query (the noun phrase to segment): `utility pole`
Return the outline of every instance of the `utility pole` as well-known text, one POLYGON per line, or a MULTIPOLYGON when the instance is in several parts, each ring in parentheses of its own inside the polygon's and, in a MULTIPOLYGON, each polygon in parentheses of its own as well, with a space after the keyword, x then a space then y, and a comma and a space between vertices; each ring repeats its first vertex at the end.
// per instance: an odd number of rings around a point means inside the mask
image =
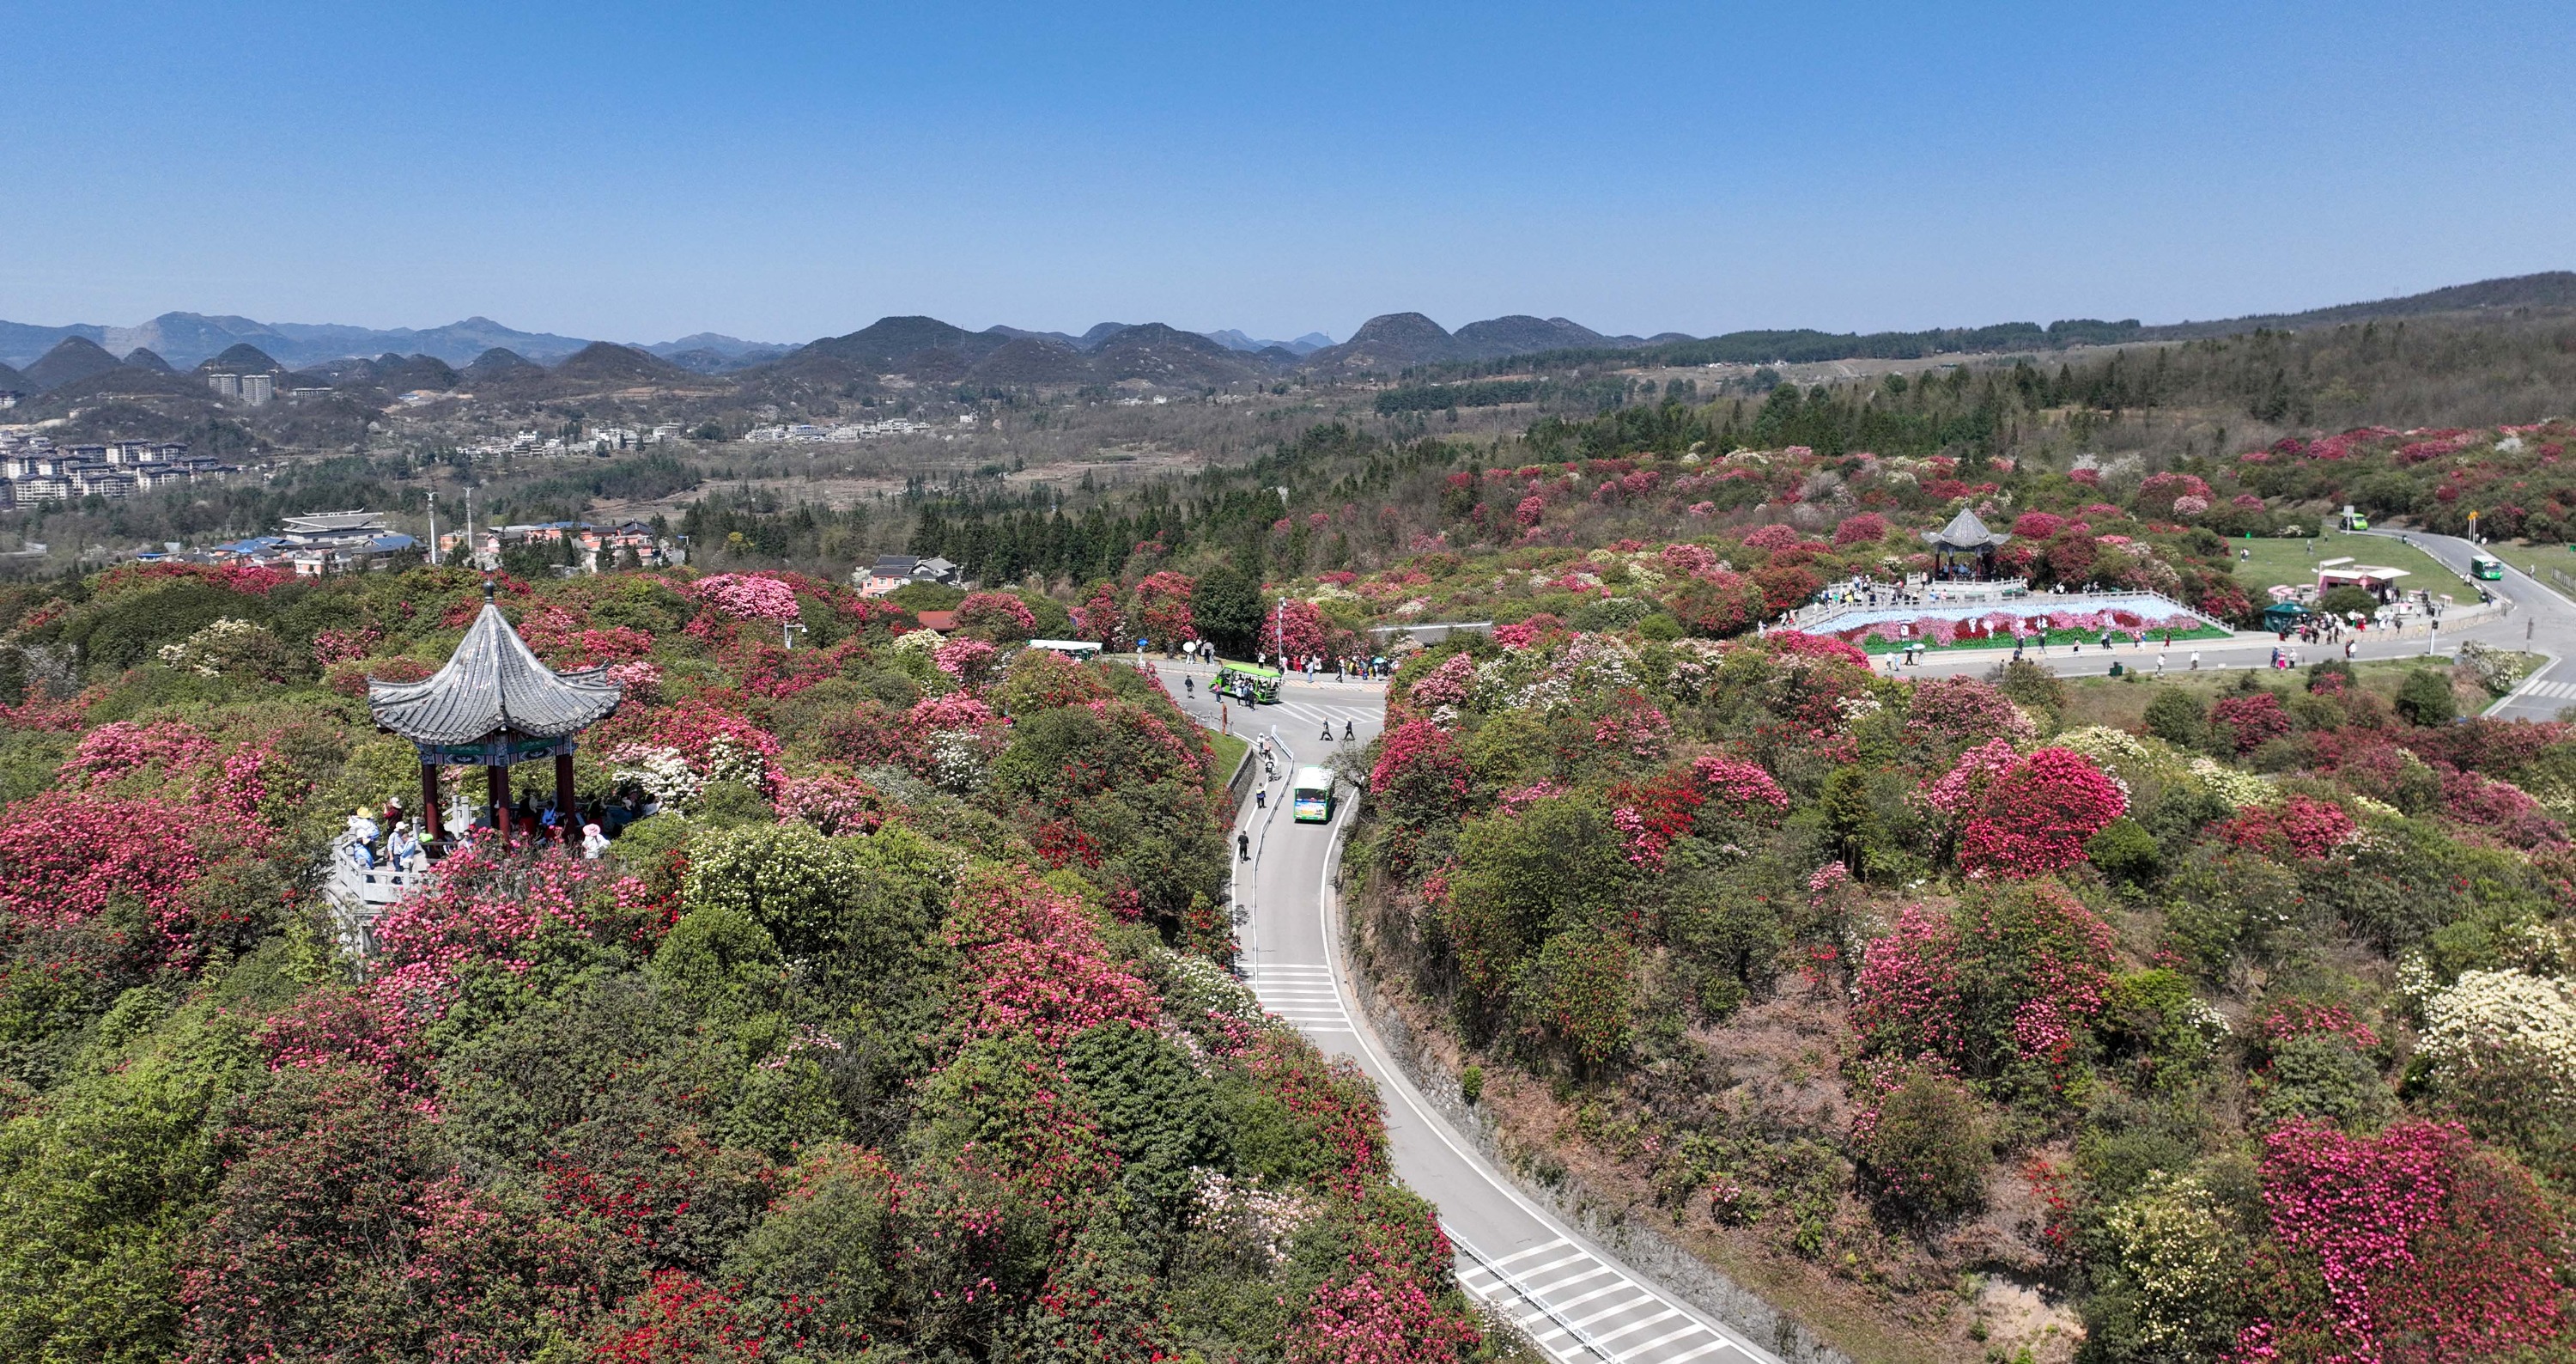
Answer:
POLYGON ((428 550, 428 563, 434 567, 438 565, 438 542, 436 525, 435 492, 433 487, 428 495, 428 517, 429 527, 428 550))

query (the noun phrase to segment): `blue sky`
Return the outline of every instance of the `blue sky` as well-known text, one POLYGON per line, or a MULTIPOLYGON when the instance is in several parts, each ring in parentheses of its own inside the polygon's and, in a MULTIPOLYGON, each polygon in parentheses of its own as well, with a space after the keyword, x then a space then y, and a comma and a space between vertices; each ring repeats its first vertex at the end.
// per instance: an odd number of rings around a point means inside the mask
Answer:
POLYGON ((429 326, 479 312, 523 328, 648 341, 703 329, 784 341, 848 331, 888 312, 1073 331, 1105 319, 1343 337, 1372 313, 1418 309, 1451 326, 1509 311, 1564 315, 1606 331, 1912 327, 2091 316, 2176 320, 2351 301, 2576 262, 2576 90, 2560 63, 2576 41, 2576 6, 2530 5, 1439 5, 290 4, 20 3, 0 59, 0 318, 128 324, 171 308, 279 320, 429 326))

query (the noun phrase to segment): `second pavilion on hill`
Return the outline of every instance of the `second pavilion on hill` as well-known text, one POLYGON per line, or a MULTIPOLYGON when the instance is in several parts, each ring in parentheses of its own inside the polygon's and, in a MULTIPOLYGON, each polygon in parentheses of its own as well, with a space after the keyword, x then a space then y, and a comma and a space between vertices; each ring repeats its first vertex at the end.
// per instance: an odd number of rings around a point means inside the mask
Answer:
MULTIPOLYGON (((544 666, 497 607, 492 581, 485 580, 485 605, 447 663, 429 678, 415 682, 369 681, 369 709, 380 728, 412 741, 420 757, 425 841, 441 844, 439 767, 484 767, 488 778, 484 820, 505 835, 513 832, 508 769, 518 763, 554 759, 558 812, 575 810, 573 758, 578 733, 612 714, 622 699, 622 686, 608 679, 605 667, 559 673, 544 666)), ((558 819, 560 831, 570 836, 577 823, 567 815, 558 819)))

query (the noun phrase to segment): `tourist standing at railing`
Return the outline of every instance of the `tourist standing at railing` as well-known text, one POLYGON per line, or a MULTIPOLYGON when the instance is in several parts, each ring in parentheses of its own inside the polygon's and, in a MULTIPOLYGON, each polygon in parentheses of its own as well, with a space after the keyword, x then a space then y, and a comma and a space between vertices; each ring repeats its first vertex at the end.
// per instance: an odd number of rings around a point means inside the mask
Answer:
POLYGON ((425 851, 408 821, 398 821, 393 826, 387 844, 388 862, 397 870, 410 871, 426 860, 425 851))

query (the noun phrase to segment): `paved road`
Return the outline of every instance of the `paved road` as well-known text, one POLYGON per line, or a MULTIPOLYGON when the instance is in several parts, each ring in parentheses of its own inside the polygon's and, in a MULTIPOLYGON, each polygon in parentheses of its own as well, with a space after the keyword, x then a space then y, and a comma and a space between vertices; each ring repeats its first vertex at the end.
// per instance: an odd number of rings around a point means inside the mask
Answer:
MULTIPOLYGON (((2466 629, 2462 636, 2505 648, 2534 651, 2549 655, 2551 660, 2485 713, 2502 719, 2552 720, 2561 709, 2576 705, 2576 605, 2529 573, 2530 563, 2516 564, 2510 549, 2488 548, 2506 566, 2504 578, 2485 585, 2512 604, 2512 610, 2500 620, 2466 629)), ((2471 556, 2480 548, 2460 538, 2394 530, 2368 532, 2387 538, 2402 538, 2456 572, 2465 576, 2471 556)))
MULTIPOLYGON (((1424 1101, 1386 1054, 1351 995, 1340 945, 1334 884, 1340 839, 1351 808, 1347 788, 1331 825, 1296 824, 1284 808, 1284 777, 1297 764, 1320 763, 1346 746, 1341 736, 1348 722, 1354 747, 1375 738, 1383 717, 1382 683, 1284 683, 1281 704, 1251 710, 1228 702, 1225 723, 1238 736, 1268 735, 1284 756, 1264 807, 1248 811, 1242 827, 1254 837, 1254 861, 1237 865, 1237 906, 1249 916, 1238 928, 1244 973, 1267 1008, 1296 1026, 1328 1053, 1355 1060, 1377 1082, 1385 1102, 1391 1153, 1398 1176, 1439 1207, 1442 1224, 1459 1250, 1458 1277, 1467 1291, 1517 1320, 1549 1355, 1565 1364, 1734 1364, 1777 1360, 1656 1285, 1524 1198, 1424 1101)), ((1204 691, 1210 670, 1160 663, 1154 667, 1177 695, 1186 676, 1199 684, 1185 708, 1213 726, 1218 709, 1204 691)))

